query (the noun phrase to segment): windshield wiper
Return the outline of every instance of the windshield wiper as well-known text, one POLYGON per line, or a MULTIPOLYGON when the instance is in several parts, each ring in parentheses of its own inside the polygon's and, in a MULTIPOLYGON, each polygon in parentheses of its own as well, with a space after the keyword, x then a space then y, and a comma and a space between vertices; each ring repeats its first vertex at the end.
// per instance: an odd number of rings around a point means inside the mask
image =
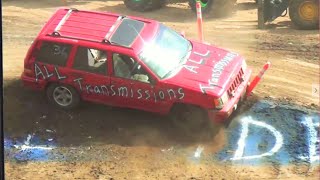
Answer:
POLYGON ((178 65, 171 70, 169 71, 162 77, 163 79, 167 77, 178 68, 185 64, 186 63, 186 59, 189 55, 190 56, 192 50, 192 46, 190 42, 188 41, 189 42, 188 51, 181 59, 178 65))
POLYGON ((186 63, 187 59, 188 55, 189 57, 191 53, 191 50, 189 50, 181 59, 179 63, 181 65, 186 63))
POLYGON ((192 50, 192 46, 190 42, 188 41, 189 42, 188 49, 187 53, 182 57, 179 63, 181 66, 181 64, 185 64, 186 60, 187 57, 190 56, 192 50))
POLYGON ((181 65, 180 63, 179 65, 175 67, 166 73, 162 78, 163 79, 167 77, 178 68, 182 66, 181 65))

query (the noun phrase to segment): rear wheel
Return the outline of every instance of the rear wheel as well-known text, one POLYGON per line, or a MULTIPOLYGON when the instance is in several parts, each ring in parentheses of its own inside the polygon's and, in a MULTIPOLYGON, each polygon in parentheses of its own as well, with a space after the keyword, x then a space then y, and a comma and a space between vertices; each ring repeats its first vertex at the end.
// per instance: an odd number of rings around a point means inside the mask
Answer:
POLYGON ((139 12, 149 11, 153 10, 158 9, 165 5, 166 1, 164 0, 124 0, 124 4, 125 4, 127 8, 136 11, 141 11, 139 12))
POLYGON ((319 12, 318 14, 319 9, 318 4, 319 6, 318 0, 294 0, 290 3, 289 8, 289 15, 294 25, 301 29, 318 29, 319 27, 319 12))
POLYGON ((79 105, 80 101, 80 98, 76 90, 72 87, 68 85, 58 84, 51 84, 47 89, 46 93, 47 95, 48 101, 52 104, 60 108, 68 110, 74 108, 79 105))

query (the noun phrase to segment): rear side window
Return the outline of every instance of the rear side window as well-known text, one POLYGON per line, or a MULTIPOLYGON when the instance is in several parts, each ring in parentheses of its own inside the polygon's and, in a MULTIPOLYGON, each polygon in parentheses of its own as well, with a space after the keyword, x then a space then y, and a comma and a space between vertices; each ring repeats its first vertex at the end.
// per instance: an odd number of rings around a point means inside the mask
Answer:
POLYGON ((35 53, 36 61, 39 62, 60 66, 65 66, 69 56, 72 46, 68 44, 59 43, 51 42, 42 42, 40 49, 35 53))

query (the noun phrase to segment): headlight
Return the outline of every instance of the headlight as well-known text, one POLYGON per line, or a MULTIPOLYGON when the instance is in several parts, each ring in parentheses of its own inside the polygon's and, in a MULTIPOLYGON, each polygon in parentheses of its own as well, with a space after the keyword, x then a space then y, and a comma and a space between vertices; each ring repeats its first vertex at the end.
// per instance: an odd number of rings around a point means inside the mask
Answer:
POLYGON ((214 100, 214 102, 216 109, 222 109, 224 104, 228 102, 229 99, 228 94, 226 91, 220 98, 214 100))
POLYGON ((222 100, 224 104, 228 102, 229 98, 228 94, 226 91, 221 97, 222 100))
POLYGON ((242 69, 244 72, 247 68, 247 64, 245 60, 243 60, 242 65, 242 69))

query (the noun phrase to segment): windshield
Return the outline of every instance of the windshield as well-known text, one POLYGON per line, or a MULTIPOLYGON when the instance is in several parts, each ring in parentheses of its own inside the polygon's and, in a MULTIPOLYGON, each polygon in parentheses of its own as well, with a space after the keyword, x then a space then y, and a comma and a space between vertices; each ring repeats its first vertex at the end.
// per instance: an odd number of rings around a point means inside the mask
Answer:
POLYGON ((157 34, 151 43, 145 43, 144 47, 142 51, 139 55, 139 57, 157 76, 161 79, 166 78, 170 74, 182 64, 188 55, 191 50, 191 44, 189 41, 173 30, 161 24, 157 34))

